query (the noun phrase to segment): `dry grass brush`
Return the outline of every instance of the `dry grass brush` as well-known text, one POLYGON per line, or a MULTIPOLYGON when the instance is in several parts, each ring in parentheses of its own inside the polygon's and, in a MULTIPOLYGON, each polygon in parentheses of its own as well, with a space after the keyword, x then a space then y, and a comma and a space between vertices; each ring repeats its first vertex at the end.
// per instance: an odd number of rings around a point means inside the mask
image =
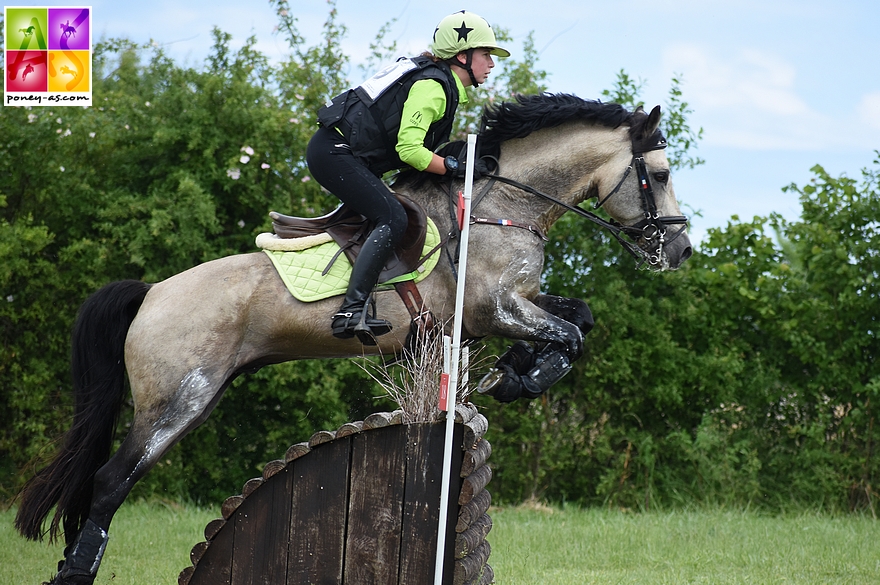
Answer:
MULTIPOLYGON (((384 391, 384 397, 390 398, 403 411, 404 422, 409 423, 435 421, 440 413, 438 406, 441 375, 444 371, 445 352, 450 340, 444 337, 444 329, 442 325, 435 325, 433 329, 418 337, 413 347, 406 347, 393 363, 379 362, 367 362, 363 367, 384 391)), ((470 384, 469 373, 471 369, 482 367, 485 360, 475 360, 479 352, 473 351, 470 345, 462 348, 462 357, 460 361, 457 402, 465 402, 476 387, 470 384)))

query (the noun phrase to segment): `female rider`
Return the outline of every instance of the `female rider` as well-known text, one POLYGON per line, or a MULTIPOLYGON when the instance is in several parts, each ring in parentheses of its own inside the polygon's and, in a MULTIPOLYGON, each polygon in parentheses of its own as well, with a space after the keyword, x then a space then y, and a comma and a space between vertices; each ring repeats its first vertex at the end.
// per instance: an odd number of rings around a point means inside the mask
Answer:
POLYGON ((321 185, 370 221, 372 229, 355 262, 346 294, 339 310, 332 317, 332 334, 344 340, 356 336, 364 345, 376 345, 375 338, 390 331, 392 327, 388 321, 368 315, 367 305, 384 265, 406 230, 407 217, 403 207, 380 178, 385 172, 408 167, 440 175, 464 176, 463 167, 454 157, 441 157, 433 151, 448 141, 457 104, 467 102, 466 88, 484 83, 494 65, 492 56, 507 57, 510 53, 497 45, 494 33, 486 20, 472 12, 460 11, 442 19, 435 30, 431 51, 419 57, 399 61, 359 87, 343 93, 319 111, 319 128, 310 141, 307 150, 307 161, 311 174, 321 185))

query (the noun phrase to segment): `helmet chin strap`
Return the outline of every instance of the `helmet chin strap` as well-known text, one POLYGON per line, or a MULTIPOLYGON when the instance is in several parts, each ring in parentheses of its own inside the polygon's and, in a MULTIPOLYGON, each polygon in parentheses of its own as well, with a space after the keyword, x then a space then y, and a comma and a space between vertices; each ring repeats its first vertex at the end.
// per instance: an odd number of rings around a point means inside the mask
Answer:
POLYGON ((463 65, 457 58, 457 56, 447 60, 448 63, 455 65, 465 70, 469 76, 473 87, 477 87, 480 85, 475 76, 472 67, 472 60, 474 49, 465 50, 466 60, 463 65))

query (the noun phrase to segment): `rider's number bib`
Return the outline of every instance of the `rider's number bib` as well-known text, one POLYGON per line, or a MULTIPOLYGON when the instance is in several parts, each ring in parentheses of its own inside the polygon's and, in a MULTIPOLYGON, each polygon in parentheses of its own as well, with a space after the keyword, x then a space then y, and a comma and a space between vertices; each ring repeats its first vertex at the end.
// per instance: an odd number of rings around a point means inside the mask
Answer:
POLYGON ((416 63, 405 57, 388 65, 374 75, 374 76, 362 83, 360 87, 373 103, 380 96, 394 83, 407 73, 418 67, 416 63))

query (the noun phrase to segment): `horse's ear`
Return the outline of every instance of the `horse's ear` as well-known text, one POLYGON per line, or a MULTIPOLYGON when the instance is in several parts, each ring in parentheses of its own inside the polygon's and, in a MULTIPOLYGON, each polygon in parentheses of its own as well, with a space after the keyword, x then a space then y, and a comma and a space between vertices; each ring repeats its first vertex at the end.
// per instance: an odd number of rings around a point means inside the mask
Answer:
POLYGON ((644 127, 644 137, 650 137, 655 133, 659 127, 661 116, 661 109, 659 105, 656 105, 652 110, 644 127))

